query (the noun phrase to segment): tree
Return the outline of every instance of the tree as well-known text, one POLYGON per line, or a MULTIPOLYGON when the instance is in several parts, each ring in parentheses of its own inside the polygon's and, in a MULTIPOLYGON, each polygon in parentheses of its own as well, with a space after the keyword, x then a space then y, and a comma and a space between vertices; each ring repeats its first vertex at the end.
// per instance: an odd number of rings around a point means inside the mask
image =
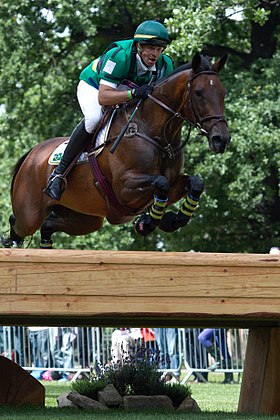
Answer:
POLYGON ((165 2, 152 0, 148 4, 142 0, 117 2, 101 0, 95 2, 70 0, 10 0, 0 4, 0 103, 3 111, 0 118, 2 188, 0 195, 2 230, 7 229, 10 210, 9 194, 10 168, 22 154, 35 144, 47 138, 69 134, 81 116, 75 97, 75 91, 80 71, 114 39, 132 36, 136 27, 142 20, 155 18, 167 24, 173 41, 167 52, 174 58, 176 65, 191 59, 194 52, 198 50, 215 57, 225 52, 229 53, 228 64, 221 76, 228 91, 226 103, 226 114, 232 135, 231 145, 225 155, 215 156, 209 152, 206 139, 202 142, 193 131, 190 143, 186 148, 186 172, 199 174, 205 179, 206 191, 202 199, 199 212, 188 227, 172 235, 157 232, 145 239, 136 236, 131 225, 112 227, 108 225, 100 233, 83 238, 70 238, 65 235, 58 235, 62 247, 117 249, 149 249, 254 252, 267 252, 270 245, 279 243, 280 222, 279 197, 279 86, 277 82, 279 65, 279 1, 235 0, 224 2, 217 0, 186 0, 165 2))
POLYGON ((173 16, 167 20, 169 26, 176 34, 176 39, 171 50, 176 54, 185 55, 189 48, 193 50, 201 49, 206 55, 213 56, 218 56, 227 53, 240 58, 242 63, 248 65, 258 58, 272 58, 277 50, 277 40, 279 33, 280 15, 279 0, 272 1, 262 0, 264 1, 254 0, 229 1, 222 4, 220 0, 208 1, 199 1, 191 0, 187 2, 179 2, 173 1, 173 16))

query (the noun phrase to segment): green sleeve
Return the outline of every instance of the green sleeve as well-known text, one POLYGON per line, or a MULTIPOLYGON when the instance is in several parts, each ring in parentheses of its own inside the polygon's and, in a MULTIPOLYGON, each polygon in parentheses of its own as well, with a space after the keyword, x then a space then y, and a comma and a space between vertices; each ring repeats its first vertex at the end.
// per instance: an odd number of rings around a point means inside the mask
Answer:
POLYGON ((128 76, 129 66, 130 62, 129 57, 123 49, 113 48, 106 53, 99 73, 99 80, 102 79, 117 84, 128 76))

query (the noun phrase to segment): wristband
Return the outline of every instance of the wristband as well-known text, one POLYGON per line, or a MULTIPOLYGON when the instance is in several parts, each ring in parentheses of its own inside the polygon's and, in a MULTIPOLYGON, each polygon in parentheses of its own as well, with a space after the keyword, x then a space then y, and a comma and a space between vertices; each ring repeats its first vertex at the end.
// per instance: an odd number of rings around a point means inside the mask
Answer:
POLYGON ((130 90, 127 91, 127 96, 130 101, 133 97, 132 94, 132 91, 130 90))

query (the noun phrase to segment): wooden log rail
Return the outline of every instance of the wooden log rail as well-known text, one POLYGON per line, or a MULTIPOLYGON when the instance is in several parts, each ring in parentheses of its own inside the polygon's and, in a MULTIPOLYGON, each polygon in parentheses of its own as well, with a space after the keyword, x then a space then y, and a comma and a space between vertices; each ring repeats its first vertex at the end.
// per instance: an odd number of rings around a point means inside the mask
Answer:
POLYGON ((250 328, 239 406, 239 412, 245 412, 271 414, 280 414, 280 401, 278 394, 280 387, 280 256, 264 254, 235 254, 182 252, 170 253, 157 252, 48 250, 0 249, 0 325, 95 326, 124 326, 223 327, 250 328))

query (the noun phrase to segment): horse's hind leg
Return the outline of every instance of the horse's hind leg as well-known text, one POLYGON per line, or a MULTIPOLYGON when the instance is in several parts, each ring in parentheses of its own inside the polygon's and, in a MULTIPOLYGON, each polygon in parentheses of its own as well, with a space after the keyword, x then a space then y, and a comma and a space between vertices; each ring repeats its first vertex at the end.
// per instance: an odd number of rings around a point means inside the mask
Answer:
POLYGON ((14 214, 11 214, 9 218, 10 230, 9 236, 7 237, 2 236, 1 241, 4 248, 9 248, 13 247, 20 248, 23 246, 23 240, 25 239, 17 235, 14 229, 14 227, 16 220, 14 214))
POLYGON ((188 224, 192 217, 197 207, 202 193, 204 188, 204 184, 201 178, 197 176, 191 176, 188 180, 189 185, 188 188, 188 192, 185 199, 183 200, 182 204, 178 213, 171 212, 166 212, 163 216, 160 223, 160 229, 166 232, 173 232, 184 226, 188 224))
POLYGON ((52 235, 56 232, 63 232, 73 236, 81 235, 85 235, 93 232, 99 230, 102 226, 103 222, 103 218, 98 216, 92 216, 81 214, 69 209, 62 206, 56 206, 50 214, 45 220, 41 227, 41 239, 40 248, 47 249, 51 249, 53 244, 52 235))

